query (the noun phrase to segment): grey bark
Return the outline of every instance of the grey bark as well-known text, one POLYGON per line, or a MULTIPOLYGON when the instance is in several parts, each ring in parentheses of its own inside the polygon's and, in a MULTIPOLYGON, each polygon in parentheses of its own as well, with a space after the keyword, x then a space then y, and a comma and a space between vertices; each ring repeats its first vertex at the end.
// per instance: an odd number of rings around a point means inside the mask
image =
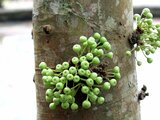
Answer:
POLYGON ((139 104, 137 100, 137 82, 136 75, 134 58, 127 58, 124 54, 127 49, 129 49, 128 40, 127 42, 129 36, 132 32, 133 24, 132 18, 133 12, 132 0, 70 0, 34 0, 33 21, 33 31, 35 51, 35 69, 36 67, 35 79, 37 98, 37 120, 103 120, 140 120, 139 104), (105 95, 106 100, 104 105, 98 106, 94 106, 88 110, 81 109, 75 112, 68 110, 63 110, 59 108, 54 111, 50 110, 47 103, 45 101, 45 90, 42 83, 41 76, 38 65, 41 61, 45 61, 50 67, 54 67, 58 63, 62 63, 62 61, 66 61, 74 55, 71 48, 73 44, 77 42, 80 35, 84 35, 88 36, 92 35, 95 31, 99 32, 107 37, 112 45, 114 56, 111 66, 118 64, 121 67, 122 79, 119 81, 117 86, 113 88, 107 93, 105 95), (44 26, 49 26, 48 32, 44 31, 44 26))

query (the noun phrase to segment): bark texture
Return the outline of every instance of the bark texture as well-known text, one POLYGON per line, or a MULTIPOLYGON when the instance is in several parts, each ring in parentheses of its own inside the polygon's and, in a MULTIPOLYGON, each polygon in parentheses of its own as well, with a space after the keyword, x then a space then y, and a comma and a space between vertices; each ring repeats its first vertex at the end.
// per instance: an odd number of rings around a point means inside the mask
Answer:
POLYGON ((128 40, 127 42, 128 37, 132 32, 132 23, 133 25, 132 17, 133 13, 132 0, 34 0, 33 21, 33 31, 35 51, 35 69, 36 67, 35 79, 37 98, 37 120, 140 120, 139 108, 139 104, 137 101, 137 84, 135 66, 134 59, 132 58, 128 59, 124 54, 127 49, 129 49, 128 40), (74 55, 72 51, 72 45, 78 41, 80 35, 85 35, 90 36, 95 31, 99 32, 107 37, 112 45, 114 54, 114 58, 111 66, 117 64, 121 67, 122 79, 119 81, 117 86, 113 88, 107 93, 105 95, 106 100, 104 105, 98 106, 94 106, 88 110, 81 109, 77 111, 73 112, 69 110, 63 110, 59 108, 53 111, 48 108, 48 105, 45 101, 45 90, 42 83, 41 76, 38 65, 41 61, 45 61, 50 67, 54 67, 56 64, 69 59, 74 55))

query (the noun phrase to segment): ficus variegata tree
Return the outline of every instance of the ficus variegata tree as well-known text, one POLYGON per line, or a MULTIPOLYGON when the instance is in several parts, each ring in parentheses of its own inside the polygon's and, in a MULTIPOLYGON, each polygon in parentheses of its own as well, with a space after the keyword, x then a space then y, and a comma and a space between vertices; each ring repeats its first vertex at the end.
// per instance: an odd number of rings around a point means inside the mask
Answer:
MULTIPOLYGON (((34 0, 33 19, 33 36, 34 40, 35 60, 35 80, 37 100, 37 120, 105 120, 140 120, 140 116, 138 96, 136 75, 135 64, 135 59, 134 55, 129 58, 125 56, 125 52, 131 49, 128 40, 129 36, 131 36, 133 32, 133 11, 132 0, 91 0, 80 0, 76 1, 72 0, 34 0), (79 51, 79 46, 77 45, 72 51, 72 45, 79 43, 79 37, 83 35, 88 37, 93 35, 96 31, 101 35, 107 38, 112 47, 111 51, 114 53, 113 60, 105 60, 105 63, 103 67, 108 67, 112 68, 117 65, 121 68, 121 78, 116 86, 108 91, 103 93, 104 98, 104 103, 101 105, 94 104, 91 106, 87 103, 88 101, 84 103, 86 108, 88 108, 88 104, 90 108, 88 109, 81 108, 75 111, 69 110, 71 109, 64 110, 68 104, 63 104, 62 107, 57 107, 54 111, 49 108, 54 108, 54 104, 49 105, 46 101, 45 97, 46 91, 48 95, 52 94, 49 89, 47 92, 43 83, 42 78, 41 69, 44 64, 41 64, 39 69, 39 64, 43 61, 52 69, 60 69, 61 65, 57 66, 65 61, 71 60, 75 55, 74 51, 79 51)), ((87 61, 80 66, 88 70, 87 61)), ((56 89, 62 90, 62 84, 56 85, 56 89)), ((83 88, 82 92, 86 93, 88 88, 83 88)), ((83 95, 78 98, 81 102, 83 95)), ((70 91, 69 89, 64 90, 66 93, 70 91)), ((73 78, 71 74, 68 78, 69 79, 73 78)), ((91 81, 90 79, 88 85, 91 86, 91 81)), ((74 67, 70 71, 74 73, 74 67)), ((74 104, 72 108, 76 108, 76 104, 74 104)), ((83 74, 83 70, 78 74, 83 74)), ((76 62, 75 58, 72 63, 76 62)), ((103 50, 100 50, 101 55, 103 50)), ((101 103, 102 99, 98 101, 101 103)), ((91 59, 89 55, 88 59, 91 59)), ((55 77, 54 80, 58 80, 55 77)))

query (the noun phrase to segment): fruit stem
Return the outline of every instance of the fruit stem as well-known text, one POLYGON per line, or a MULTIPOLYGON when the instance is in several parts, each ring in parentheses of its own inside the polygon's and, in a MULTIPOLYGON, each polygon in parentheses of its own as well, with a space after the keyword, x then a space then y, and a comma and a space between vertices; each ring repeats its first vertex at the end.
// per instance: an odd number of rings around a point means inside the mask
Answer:
POLYGON ((73 89, 81 85, 82 85, 82 83, 78 83, 77 85, 71 88, 72 89, 73 89))
POLYGON ((68 87, 68 80, 66 80, 66 87, 68 87))
POLYGON ((63 91, 61 90, 57 91, 60 93, 63 91))
POLYGON ((142 52, 146 59, 147 58, 148 58, 142 49, 141 50, 142 52))
POLYGON ((102 87, 102 85, 93 85, 93 87, 102 87))
MULTIPOLYGON (((77 94, 78 91, 81 86, 79 85, 77 89, 76 90, 75 94, 77 94)), ((78 85, 77 83, 76 87, 78 85)), ((80 82, 80 84, 81 84, 81 83, 80 82)))
POLYGON ((89 95, 87 93, 87 97, 86 99, 88 102, 89 95))
POLYGON ((110 76, 114 75, 114 73, 110 71, 108 72, 107 70, 107 75, 112 75, 110 76))
POLYGON ((87 47, 86 45, 82 50, 80 55, 78 55, 79 59, 81 55, 82 56, 84 52, 87 47))
POLYGON ((132 52, 138 47, 137 43, 135 47, 132 47, 134 48, 130 51, 132 52))
POLYGON ((51 89, 54 91, 52 92, 54 92, 56 88, 51 89))
POLYGON ((86 79, 81 78, 82 81, 86 82, 86 79))

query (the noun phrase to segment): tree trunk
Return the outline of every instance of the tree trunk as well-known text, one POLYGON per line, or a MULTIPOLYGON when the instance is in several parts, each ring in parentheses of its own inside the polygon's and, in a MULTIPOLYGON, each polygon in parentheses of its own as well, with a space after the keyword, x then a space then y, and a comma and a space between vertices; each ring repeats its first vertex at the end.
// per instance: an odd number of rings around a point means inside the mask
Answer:
POLYGON ((132 22, 133 13, 132 0, 67 0, 34 0, 33 21, 33 29, 35 57, 35 69, 36 67, 35 79, 37 99, 37 120, 140 120, 139 105, 137 98, 137 84, 135 66, 134 58, 127 58, 124 54, 127 49, 129 49, 128 38, 132 32, 133 28, 133 20, 132 22), (99 32, 107 37, 112 45, 112 49, 114 53, 114 57, 111 66, 118 64, 121 68, 122 79, 118 83, 118 85, 105 94, 106 101, 104 105, 98 106, 94 106, 88 110, 81 109, 77 111, 73 112, 70 110, 62 110, 60 107, 53 111, 48 108, 48 105, 45 101, 45 90, 42 83, 40 71, 38 68, 38 66, 41 61, 45 61, 50 68, 54 67, 57 63, 61 63, 69 59, 74 55, 72 51, 72 45, 76 43, 81 35, 85 35, 88 36, 92 35, 95 31, 99 32))

